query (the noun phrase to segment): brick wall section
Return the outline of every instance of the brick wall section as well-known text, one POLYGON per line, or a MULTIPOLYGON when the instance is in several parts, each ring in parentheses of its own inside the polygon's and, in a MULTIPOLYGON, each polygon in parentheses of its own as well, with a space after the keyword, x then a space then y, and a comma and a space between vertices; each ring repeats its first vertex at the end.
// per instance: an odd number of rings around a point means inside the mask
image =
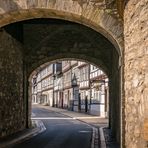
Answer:
POLYGON ((147 116, 148 119, 148 0, 130 0, 127 4, 125 8, 124 18, 125 24, 124 22, 125 46, 125 55, 124 53, 125 63, 124 71, 125 87, 125 120, 126 124, 125 129, 125 146, 128 148, 142 148, 146 147, 146 143, 143 139, 143 126, 144 120, 147 116))
POLYGON ((25 116, 23 94, 23 69, 22 56, 20 48, 21 48, 17 41, 15 40, 3 30, 1 30, 0 35, 0 105, 0 137, 3 137, 23 129, 25 128, 25 116))

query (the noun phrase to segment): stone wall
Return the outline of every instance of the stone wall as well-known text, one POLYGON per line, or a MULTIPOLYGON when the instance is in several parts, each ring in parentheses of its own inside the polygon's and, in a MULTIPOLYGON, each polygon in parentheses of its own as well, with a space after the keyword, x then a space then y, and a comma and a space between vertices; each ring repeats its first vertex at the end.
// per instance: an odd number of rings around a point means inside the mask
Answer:
POLYGON ((145 118, 148 118, 148 0, 129 0, 127 4, 126 5, 124 15, 124 22, 125 50, 124 55, 125 61, 124 74, 125 84, 124 88, 125 92, 125 123, 126 121, 125 130, 125 146, 128 148, 142 148, 146 147, 146 142, 143 138, 143 126, 145 118))
POLYGON ((117 142, 120 146, 120 142, 121 138, 120 136, 121 130, 120 130, 121 128, 121 122, 120 124, 121 116, 122 116, 120 111, 121 105, 121 101, 120 90, 121 92, 120 83, 121 83, 120 80, 121 75, 120 70, 119 61, 119 57, 116 52, 113 52, 112 63, 113 67, 112 65, 112 74, 109 81, 109 90, 110 92, 109 97, 110 113, 109 111, 110 116, 109 120, 110 128, 112 129, 112 133, 114 137, 117 141, 117 142))
POLYGON ((0 138, 18 131, 24 129, 26 124, 25 119, 25 112, 23 94, 23 68, 22 53, 20 44, 7 33, 3 30, 1 28, 0 33, 0 105, 0 138))

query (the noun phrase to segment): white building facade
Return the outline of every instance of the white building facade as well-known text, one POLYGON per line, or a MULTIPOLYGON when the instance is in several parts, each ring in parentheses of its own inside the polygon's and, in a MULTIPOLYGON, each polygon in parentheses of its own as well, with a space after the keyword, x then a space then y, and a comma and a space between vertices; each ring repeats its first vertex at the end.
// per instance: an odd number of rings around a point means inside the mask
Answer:
POLYGON ((106 75, 97 67, 88 63, 79 61, 72 60, 68 60, 66 61, 60 61, 53 64, 51 64, 40 70, 32 79, 32 103, 37 103, 50 106, 68 109, 74 111, 85 112, 91 114, 97 115, 101 117, 108 117, 109 104, 109 100, 108 91, 109 91, 108 84, 108 79, 106 75))

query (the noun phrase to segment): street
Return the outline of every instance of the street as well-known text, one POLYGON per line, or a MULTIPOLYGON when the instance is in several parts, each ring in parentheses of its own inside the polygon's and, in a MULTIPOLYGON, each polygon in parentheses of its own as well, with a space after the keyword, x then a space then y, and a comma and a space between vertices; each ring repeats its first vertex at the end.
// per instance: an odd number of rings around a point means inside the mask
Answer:
POLYGON ((92 128, 86 124, 82 122, 69 117, 64 115, 59 112, 57 112, 47 109, 36 106, 34 106, 32 112, 33 110, 33 118, 40 120, 43 122, 46 128, 46 131, 23 142, 15 145, 14 144, 13 148, 58 148, 91 148, 92 130, 92 128))

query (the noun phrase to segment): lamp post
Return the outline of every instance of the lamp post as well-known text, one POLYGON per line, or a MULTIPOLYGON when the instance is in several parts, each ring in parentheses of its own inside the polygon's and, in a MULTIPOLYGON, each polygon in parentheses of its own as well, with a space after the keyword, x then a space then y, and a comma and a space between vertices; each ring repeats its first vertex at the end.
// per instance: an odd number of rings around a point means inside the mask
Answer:
POLYGON ((93 84, 91 80, 90 82, 90 96, 89 107, 89 111, 91 111, 91 107, 92 99, 92 94, 93 84))
POLYGON ((53 75, 53 101, 52 99, 53 103, 52 101, 52 107, 55 107, 55 97, 54 94, 55 96, 54 90, 55 92, 55 82, 54 84, 55 80, 55 75, 53 75))
POLYGON ((77 85, 77 79, 75 75, 75 73, 72 79, 72 84, 73 94, 72 107, 72 112, 74 109, 74 101, 75 97, 74 99, 75 93, 75 89, 74 89, 77 85))

